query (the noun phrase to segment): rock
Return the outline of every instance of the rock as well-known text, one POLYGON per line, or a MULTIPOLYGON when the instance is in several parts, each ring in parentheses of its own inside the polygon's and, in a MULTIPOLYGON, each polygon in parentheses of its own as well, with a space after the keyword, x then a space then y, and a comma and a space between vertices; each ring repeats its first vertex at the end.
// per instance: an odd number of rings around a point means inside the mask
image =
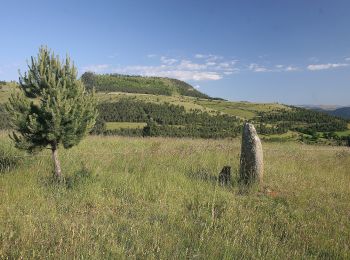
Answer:
POLYGON ((262 183, 263 177, 263 152, 261 143, 260 139, 257 134, 256 130, 253 124, 245 123, 244 125, 242 137, 241 155, 240 162, 240 182, 247 185, 257 183, 262 183))
POLYGON ((224 166, 220 173, 219 174, 219 181, 220 185, 228 185, 231 181, 231 167, 229 166, 224 166))

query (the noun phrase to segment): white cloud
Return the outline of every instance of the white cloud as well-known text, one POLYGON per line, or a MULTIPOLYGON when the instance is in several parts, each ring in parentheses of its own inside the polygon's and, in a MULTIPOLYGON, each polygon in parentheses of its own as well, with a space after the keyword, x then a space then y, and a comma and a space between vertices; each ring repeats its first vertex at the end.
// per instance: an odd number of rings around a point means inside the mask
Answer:
POLYGON ((176 78, 182 80, 191 80, 195 81, 212 80, 218 80, 223 77, 218 72, 210 71, 206 71, 188 70, 180 69, 175 66, 126 66, 128 67, 112 69, 114 70, 112 72, 116 73, 136 75, 149 76, 154 76, 165 77, 176 78))
POLYGON ((203 70, 207 68, 207 65, 206 64, 202 64, 194 63, 189 60, 182 60, 178 67, 181 69, 192 70, 203 70))
POLYGON ((209 54, 196 54, 195 57, 197 58, 196 62, 189 59, 177 59, 176 57, 160 56, 153 54, 148 54, 147 57, 152 58, 158 57, 159 65, 146 65, 114 66, 114 67, 107 64, 99 64, 86 66, 82 68, 82 71, 92 71, 98 73, 114 73, 149 76, 154 76, 176 78, 182 80, 202 81, 211 80, 220 80, 226 75, 230 75, 239 72, 239 68, 233 67, 237 60, 225 60, 220 56, 209 54))
POLYGON ((171 65, 177 62, 179 61, 177 59, 169 58, 168 58, 164 56, 163 55, 160 59, 162 63, 167 65, 171 65))
POLYGON ((229 68, 230 66, 230 64, 226 62, 223 62, 218 65, 222 68, 229 68))
POLYGON ((200 59, 204 58, 207 56, 203 54, 197 54, 196 53, 195 58, 200 59))
POLYGON ((299 68, 291 65, 286 66, 288 65, 278 64, 273 66, 275 67, 268 68, 260 65, 256 63, 252 63, 248 66, 249 70, 256 72, 288 72, 295 71, 299 70, 299 68))
POLYGON ((350 57, 348 57, 344 59, 347 61, 350 61, 350 57))
POLYGON ((206 62, 206 65, 209 66, 215 66, 216 64, 216 62, 206 62))
POLYGON ((83 72, 88 71, 94 72, 96 73, 100 73, 105 72, 111 67, 107 64, 98 64, 94 65, 91 65, 83 67, 82 70, 83 72))
POLYGON ((199 89, 200 89, 200 85, 195 85, 194 88, 199 89))
POLYGON ((248 68, 249 68, 249 70, 256 72, 265 72, 269 71, 267 68, 260 66, 259 65, 255 63, 251 63, 248 68))
POLYGON ((297 67, 291 66, 287 66, 285 69, 285 71, 289 71, 288 72, 292 71, 296 71, 299 69, 297 67))
POLYGON ((223 59, 223 57, 221 56, 210 54, 197 54, 196 53, 195 58, 200 59, 206 59, 206 61, 214 61, 223 59))
POLYGON ((323 70, 334 68, 343 67, 348 66, 348 64, 342 63, 329 63, 327 64, 311 64, 307 66, 307 69, 312 71, 323 70))

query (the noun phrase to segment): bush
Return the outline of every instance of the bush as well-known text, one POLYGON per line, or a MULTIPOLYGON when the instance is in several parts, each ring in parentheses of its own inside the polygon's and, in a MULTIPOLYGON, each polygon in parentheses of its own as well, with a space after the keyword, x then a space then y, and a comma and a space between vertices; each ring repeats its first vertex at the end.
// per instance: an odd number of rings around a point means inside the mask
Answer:
POLYGON ((94 177, 93 172, 89 169, 83 164, 82 165, 81 169, 76 172, 75 172, 73 176, 68 176, 66 179, 66 185, 67 189, 72 189, 84 184, 95 181, 94 180, 94 177))

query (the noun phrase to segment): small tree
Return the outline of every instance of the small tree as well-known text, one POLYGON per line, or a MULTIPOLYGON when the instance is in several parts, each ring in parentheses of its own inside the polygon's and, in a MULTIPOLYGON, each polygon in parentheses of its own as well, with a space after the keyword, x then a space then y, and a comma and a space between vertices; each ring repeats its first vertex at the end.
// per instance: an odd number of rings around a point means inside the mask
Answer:
POLYGON ((10 136, 15 142, 16 147, 22 149, 32 152, 47 148, 51 149, 55 168, 54 175, 57 179, 62 179, 62 174, 57 150, 60 144, 65 148, 70 148, 79 143, 84 136, 88 133, 93 126, 97 116, 96 99, 93 92, 87 92, 81 81, 77 79, 77 69, 71 62, 68 56, 61 62, 58 56, 55 56, 53 52, 46 47, 40 47, 37 58, 31 57, 31 65, 28 64, 28 70, 23 77, 20 73, 20 91, 11 95, 7 108, 10 115, 12 126, 15 131, 10 136))

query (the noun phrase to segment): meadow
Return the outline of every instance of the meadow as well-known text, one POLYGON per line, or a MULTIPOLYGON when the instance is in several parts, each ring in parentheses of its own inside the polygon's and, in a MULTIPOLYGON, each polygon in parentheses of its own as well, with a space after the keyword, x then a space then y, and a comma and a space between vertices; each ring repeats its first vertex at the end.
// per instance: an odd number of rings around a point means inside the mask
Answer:
POLYGON ((191 139, 111 137, 90 136, 77 146, 69 150, 60 149, 59 154, 66 179, 65 184, 58 184, 52 181, 52 164, 49 149, 31 157, 14 149, 5 132, 0 134, 0 163, 3 167, 0 176, 0 258, 47 258, 144 259, 232 259, 236 258, 255 259, 344 259, 350 257, 350 148, 286 143, 263 142, 265 161, 265 172, 263 188, 243 193, 236 180, 239 165, 240 139, 211 140, 191 139), (233 180, 229 186, 220 186, 215 178, 225 164, 232 167, 233 180))

